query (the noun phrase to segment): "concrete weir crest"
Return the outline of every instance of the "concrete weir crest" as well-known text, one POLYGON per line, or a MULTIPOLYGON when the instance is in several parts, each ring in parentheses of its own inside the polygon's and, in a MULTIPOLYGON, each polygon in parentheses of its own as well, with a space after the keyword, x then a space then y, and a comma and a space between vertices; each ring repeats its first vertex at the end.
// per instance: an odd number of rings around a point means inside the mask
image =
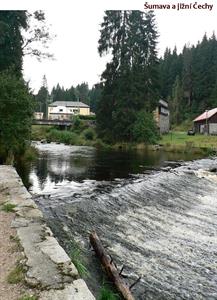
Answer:
POLYGON ((26 258, 27 271, 25 277, 26 282, 29 286, 34 287, 39 291, 39 300, 93 300, 95 299, 83 279, 80 279, 76 268, 64 250, 59 244, 52 232, 45 222, 42 213, 23 184, 15 169, 11 166, 4 166, 0 166, 0 192, 7 190, 8 198, 9 198, 8 202, 15 205, 15 218, 12 223, 11 226, 15 228, 26 258))

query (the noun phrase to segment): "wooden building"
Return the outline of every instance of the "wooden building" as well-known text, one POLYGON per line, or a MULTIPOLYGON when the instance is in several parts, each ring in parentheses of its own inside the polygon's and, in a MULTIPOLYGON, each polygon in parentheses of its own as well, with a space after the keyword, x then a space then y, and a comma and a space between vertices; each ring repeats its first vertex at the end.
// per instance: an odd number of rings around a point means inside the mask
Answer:
POLYGON ((170 116, 168 104, 165 100, 160 99, 158 103, 158 105, 154 112, 154 118, 161 134, 168 133, 170 128, 170 116))
POLYGON ((203 113, 200 115, 195 119, 194 120, 194 131, 197 133, 206 134, 217 135, 217 108, 213 108, 215 109, 208 110, 203 113))

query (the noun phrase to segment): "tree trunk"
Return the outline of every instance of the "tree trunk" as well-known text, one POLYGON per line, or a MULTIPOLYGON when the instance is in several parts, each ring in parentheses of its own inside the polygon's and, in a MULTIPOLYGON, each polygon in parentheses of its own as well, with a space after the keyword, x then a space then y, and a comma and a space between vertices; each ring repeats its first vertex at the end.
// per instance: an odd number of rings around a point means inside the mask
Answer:
POLYGON ((96 254, 99 258, 101 263, 105 269, 106 272, 111 281, 114 283, 117 289, 123 297, 126 300, 135 300, 128 286, 126 285, 114 264, 111 259, 106 252, 99 238, 95 232, 92 232, 89 237, 90 241, 91 244, 96 253, 96 254))

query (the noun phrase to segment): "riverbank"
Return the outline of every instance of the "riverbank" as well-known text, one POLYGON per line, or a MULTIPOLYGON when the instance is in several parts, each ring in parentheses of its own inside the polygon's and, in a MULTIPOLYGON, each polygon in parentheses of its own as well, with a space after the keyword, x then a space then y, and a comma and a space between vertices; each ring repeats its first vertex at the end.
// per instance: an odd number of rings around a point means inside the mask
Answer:
POLYGON ((169 134, 163 135, 159 143, 163 148, 166 151, 172 151, 176 152, 181 151, 193 152, 197 153, 202 152, 209 154, 216 153, 217 151, 217 136, 205 135, 197 134, 193 136, 189 136, 186 132, 182 132, 176 131, 178 132, 170 132, 169 134))
POLYGON ((97 137, 95 129, 91 128, 87 128, 83 130, 74 132, 69 130, 61 130, 55 129, 50 126, 46 126, 32 125, 32 140, 41 141, 55 142, 59 143, 63 143, 67 145, 90 146, 107 149, 118 149, 128 150, 132 149, 143 150, 148 149, 154 151, 158 150, 162 150, 167 152, 182 153, 188 153, 205 155, 214 154, 217 152, 217 136, 206 136, 202 135, 188 136, 186 132, 170 132, 169 134, 163 135, 156 145, 148 145, 144 143, 125 143, 107 144, 97 137))
POLYGON ((2 269, 1 274, 2 278, 1 282, 0 295, 0 299, 16 299, 20 296, 24 299, 56 300, 60 299, 65 300, 93 300, 95 299, 87 287, 84 281, 80 279, 77 270, 66 253, 55 238, 50 230, 46 225, 42 214, 22 183, 14 168, 10 166, 0 166, 0 190, 1 208, 7 211, 10 215, 7 216, 1 213, 1 220, 5 219, 4 226, 0 229, 5 231, 4 239, 6 244, 1 249, 1 260, 6 262, 5 268, 2 269), (14 238, 18 243, 20 247, 19 257, 21 255, 22 259, 19 263, 20 285, 16 286, 16 294, 13 295, 14 288, 10 289, 7 282, 8 275, 6 270, 12 269, 16 261, 17 256, 9 261, 10 256, 6 251, 10 246, 8 234, 10 234, 10 222, 13 231, 12 233, 14 238), (24 298, 22 289, 31 290, 35 294, 30 298, 24 298), (4 297, 8 293, 9 298, 4 297))

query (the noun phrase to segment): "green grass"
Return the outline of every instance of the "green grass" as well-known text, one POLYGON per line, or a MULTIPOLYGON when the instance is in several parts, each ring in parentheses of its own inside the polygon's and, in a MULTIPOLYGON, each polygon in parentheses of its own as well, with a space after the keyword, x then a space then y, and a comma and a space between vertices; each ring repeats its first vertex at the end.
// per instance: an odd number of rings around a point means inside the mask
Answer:
POLYGON ((15 209, 16 205, 10 203, 6 203, 2 206, 1 210, 5 212, 14 212, 14 207, 15 209))
POLYGON ((16 284, 23 281, 24 279, 24 275, 25 271, 24 270, 23 265, 22 265, 19 263, 17 263, 16 267, 8 274, 7 279, 8 283, 12 284, 16 284))
POLYGON ((81 251, 75 243, 71 244, 71 247, 69 255, 73 263, 77 269, 79 274, 82 278, 85 277, 86 277, 90 274, 89 273, 85 265, 84 266, 83 258, 81 252, 81 251))
POLYGON ((161 144, 165 146, 183 146, 189 149, 190 148, 204 148, 217 149, 217 136, 209 136, 197 134, 194 136, 189 136, 188 137, 187 132, 172 132, 170 133, 162 136, 162 139, 158 142, 161 144))
POLYGON ((22 297, 17 300, 38 300, 38 296, 32 295, 23 295, 25 296, 20 296, 22 297))
POLYGON ((16 236, 10 235, 10 240, 14 242, 14 244, 11 249, 12 253, 16 252, 20 252, 23 251, 23 248, 20 242, 20 238, 19 240, 18 236, 16 236))
POLYGON ((105 286, 104 286, 102 287, 101 287, 99 295, 97 298, 97 300, 116 300, 120 299, 120 297, 112 291, 109 287, 105 286))
POLYGON ((37 159, 38 155, 38 151, 35 147, 31 146, 29 146, 26 150, 24 154, 21 158, 26 161, 33 161, 37 159))

